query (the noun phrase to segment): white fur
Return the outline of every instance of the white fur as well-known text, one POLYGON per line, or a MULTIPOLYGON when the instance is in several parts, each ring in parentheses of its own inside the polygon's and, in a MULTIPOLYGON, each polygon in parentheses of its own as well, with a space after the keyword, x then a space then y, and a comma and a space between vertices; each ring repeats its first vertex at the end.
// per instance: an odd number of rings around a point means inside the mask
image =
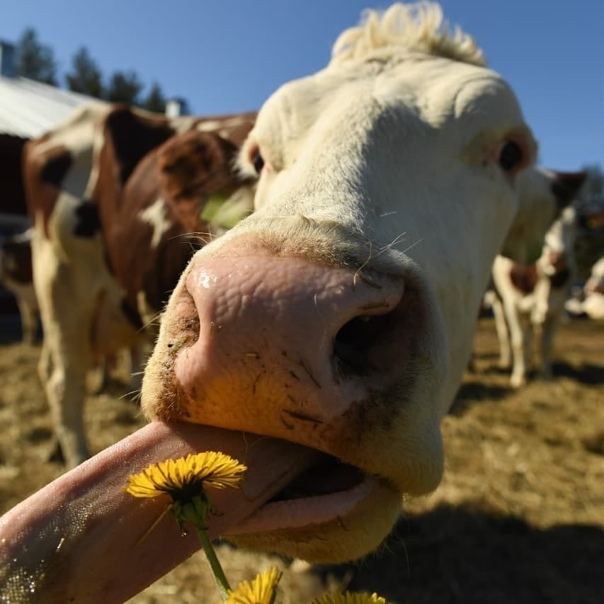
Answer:
POLYGON ((167 212, 166 203, 162 198, 158 198, 154 203, 143 210, 138 214, 141 221, 145 222, 151 226, 153 230, 153 235, 151 241, 151 247, 156 248, 160 243, 164 235, 171 228, 171 222, 167 218, 167 212))
MULTIPOLYGON (((496 73, 474 64, 452 61, 440 57, 410 56, 393 65, 376 66, 370 59, 376 47, 362 47, 349 60, 332 62, 324 71, 284 86, 266 102, 243 152, 243 169, 252 172, 251 166, 245 163, 251 148, 259 147, 267 164, 259 181, 254 220, 262 216, 300 214, 321 221, 333 221, 367 237, 374 253, 404 252, 421 267, 437 293, 448 330, 451 366, 439 405, 440 414, 445 412, 453 397, 468 356, 473 328, 472 313, 478 309, 492 262, 520 205, 514 184, 496 164, 497 151, 509 135, 520 136, 527 149, 527 162, 533 159, 534 144, 511 90, 496 73), (380 119, 389 123, 376 131, 380 119), (371 161, 371 171, 361 168, 371 161)), ((417 30, 423 39, 429 35, 422 25, 399 32, 395 28, 398 14, 406 25, 410 11, 403 5, 393 5, 381 33, 380 49, 394 57, 400 49, 388 44, 404 44, 408 32, 412 49, 417 42, 417 30)), ((447 57, 451 46, 459 48, 459 57, 469 41, 459 33, 455 39, 447 38, 447 57)), ((434 25, 439 9, 418 11, 434 25)), ((366 27, 373 31, 376 14, 369 14, 366 27)), ((435 54, 442 47, 435 43, 435 54)), ((439 33, 432 40, 441 40, 439 33)))
POLYGON ((395 52, 403 48, 407 50, 447 57, 485 67, 486 63, 481 49, 477 47, 472 37, 457 28, 451 33, 439 5, 426 2, 406 5, 395 4, 382 13, 370 10, 366 11, 364 21, 360 26, 348 29, 340 35, 333 48, 331 65, 336 64, 355 58, 365 58, 373 52, 385 49, 390 53, 395 52))

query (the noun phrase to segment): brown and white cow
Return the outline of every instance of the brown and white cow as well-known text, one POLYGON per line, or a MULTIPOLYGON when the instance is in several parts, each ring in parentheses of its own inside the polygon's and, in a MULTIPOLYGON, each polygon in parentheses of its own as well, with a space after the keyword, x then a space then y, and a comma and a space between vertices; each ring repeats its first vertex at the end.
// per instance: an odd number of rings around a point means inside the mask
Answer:
MULTIPOLYGON (((546 169, 538 166, 528 168, 517 176, 516 189, 523 207, 532 209, 535 217, 517 220, 514 232, 509 235, 516 241, 524 241, 527 253, 523 263, 513 262, 507 257, 498 256, 495 262, 506 266, 503 270, 504 290, 509 282, 509 274, 513 273, 515 279, 524 288, 528 287, 532 292, 533 284, 527 282, 537 280, 536 267, 535 263, 542 253, 545 237, 555 220, 559 218, 562 212, 576 197, 582 189, 586 176, 586 171, 572 172, 564 172, 546 169)), ((507 369, 511 364, 511 352, 509 348, 509 336, 501 299, 494 289, 492 278, 489 287, 484 296, 478 319, 488 311, 493 311, 497 317, 496 324, 500 342, 502 342, 500 365, 507 369), (508 345, 505 350, 506 341, 508 345)), ((474 360, 472 356, 468 368, 471 372, 475 370, 474 360)), ((511 283, 507 288, 510 292, 513 288, 511 283)))
POLYGON ((535 263, 523 265, 503 256, 497 256, 492 269, 492 277, 495 296, 491 299, 500 348, 500 358, 499 363, 502 368, 511 368, 510 385, 516 388, 525 385, 533 354, 533 346, 536 337, 539 347, 540 374, 546 379, 552 379, 552 353, 554 336, 564 312, 576 271, 573 249, 576 235, 576 209, 568 206, 546 235, 541 255, 535 263))
POLYGON ((501 249, 524 261, 525 243, 506 237, 515 216, 530 217, 530 209, 521 212, 516 177, 535 161, 536 147, 513 91, 501 76, 486 68, 482 53, 470 37, 459 31, 448 35, 438 5, 394 5, 383 14, 367 12, 365 24, 342 33, 329 66, 318 73, 282 86, 264 105, 240 155, 241 169, 258 180, 254 213, 195 254, 170 298, 143 384, 143 406, 152 424, 87 462, 0 519, 0 536, 11 544, 2 553, 4 580, 57 600, 123 601, 196 550, 195 535, 183 539, 167 517, 143 540, 139 539, 166 506, 166 500, 133 501, 122 490, 127 476, 151 462, 205 449, 220 449, 249 465, 242 491, 215 493, 211 502, 221 513, 208 519, 211 536, 222 534, 241 544, 316 561, 352 560, 379 545, 398 517, 403 496, 425 493, 439 485, 445 459, 439 424, 457 392, 470 352, 478 310, 495 256, 501 249))
POLYGON ((45 335, 39 370, 52 411, 59 444, 68 465, 73 467, 89 456, 83 422, 86 375, 95 359, 109 357, 123 348, 137 349, 153 341, 157 327, 151 320, 158 315, 201 238, 189 239, 192 231, 208 232, 209 224, 198 215, 210 196, 230 194, 245 180, 234 173, 232 162, 237 147, 253 124, 254 113, 205 119, 186 117, 171 120, 123 106, 97 105, 85 108, 53 132, 26 145, 24 162, 27 193, 34 224, 33 254, 35 283, 45 335))

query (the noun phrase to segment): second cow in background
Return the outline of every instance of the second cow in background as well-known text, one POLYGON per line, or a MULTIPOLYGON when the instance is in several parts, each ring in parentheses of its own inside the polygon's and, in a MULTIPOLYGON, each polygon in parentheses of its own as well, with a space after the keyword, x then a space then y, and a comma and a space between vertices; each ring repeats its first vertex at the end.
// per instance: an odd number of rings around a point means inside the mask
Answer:
MULTIPOLYGON (((493 266, 492 275, 494 294, 491 300, 500 347, 500 367, 512 369, 510 382, 513 387, 519 387, 525 384, 532 357, 534 340, 538 339, 540 351, 540 373, 547 379, 552 378, 552 364, 551 357, 554 334, 563 312, 576 272, 573 250, 576 233, 576 209, 570 206, 565 208, 546 234, 541 254, 535 263, 522 265, 502 256, 497 256, 493 266)), ((554 174, 552 190, 559 200, 560 208, 572 201, 585 181, 585 172, 554 174)), ((543 171, 543 175, 547 176, 547 171, 543 171)))
POLYGON ((152 324, 195 249, 222 227, 200 214, 209 201, 223 200, 247 183, 232 168, 233 156, 255 121, 252 113, 204 119, 188 117, 169 119, 123 106, 99 104, 86 107, 48 135, 27 144, 24 155, 25 182, 30 215, 34 217, 33 256, 34 280, 45 335, 39 370, 51 408, 60 447, 68 466, 74 466, 90 456, 83 423, 86 373, 96 358, 107 357, 124 348, 137 348, 153 341, 157 326, 152 324))

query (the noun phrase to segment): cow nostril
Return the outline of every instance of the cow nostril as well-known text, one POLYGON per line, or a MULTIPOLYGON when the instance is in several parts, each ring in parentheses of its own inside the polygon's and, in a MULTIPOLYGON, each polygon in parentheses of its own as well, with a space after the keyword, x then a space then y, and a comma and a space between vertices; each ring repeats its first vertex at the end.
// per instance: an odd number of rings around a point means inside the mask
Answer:
POLYGON ((356 317, 349 321, 339 330, 334 341, 333 356, 338 373, 343 376, 355 375, 360 376, 366 376, 378 370, 383 357, 381 353, 391 339, 395 321, 394 312, 381 315, 364 315, 356 317))

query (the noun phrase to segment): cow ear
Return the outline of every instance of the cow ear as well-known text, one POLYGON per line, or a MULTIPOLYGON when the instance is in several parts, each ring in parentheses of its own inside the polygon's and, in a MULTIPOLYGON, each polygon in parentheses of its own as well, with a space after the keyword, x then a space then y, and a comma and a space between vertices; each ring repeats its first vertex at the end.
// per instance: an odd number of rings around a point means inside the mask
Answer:
POLYGON ((193 131, 184 134, 175 136, 162 146, 158 152, 158 165, 160 186, 167 198, 177 202, 181 199, 198 195, 207 196, 212 194, 219 176, 228 173, 233 158, 236 152, 236 147, 229 141, 213 133, 205 133, 193 131))
POLYGON ((174 130, 163 117, 157 116, 152 118, 147 114, 142 114, 140 111, 124 105, 116 105, 106 117, 104 125, 105 152, 110 145, 113 157, 119 168, 118 173, 121 186, 125 184, 141 160, 153 149, 158 147, 174 134, 174 130))
POLYGON ((556 198, 559 210, 561 210, 568 206, 576 197, 587 178, 587 172, 583 171, 573 172, 563 172, 553 171, 554 177, 551 187, 552 192, 556 198))

